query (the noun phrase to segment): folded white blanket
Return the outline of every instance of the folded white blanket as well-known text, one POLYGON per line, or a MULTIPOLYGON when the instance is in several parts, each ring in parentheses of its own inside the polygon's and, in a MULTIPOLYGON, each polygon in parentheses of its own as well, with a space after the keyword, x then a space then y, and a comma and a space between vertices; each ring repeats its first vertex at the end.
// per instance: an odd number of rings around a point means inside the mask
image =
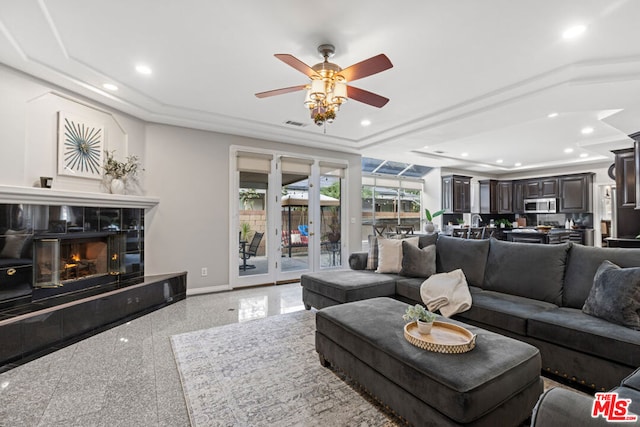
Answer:
POLYGON ((429 310, 433 312, 439 310, 443 316, 448 317, 467 310, 471 307, 472 301, 465 275, 461 269, 459 269, 446 273, 441 273, 432 275, 422 283, 420 292, 422 300, 429 310))

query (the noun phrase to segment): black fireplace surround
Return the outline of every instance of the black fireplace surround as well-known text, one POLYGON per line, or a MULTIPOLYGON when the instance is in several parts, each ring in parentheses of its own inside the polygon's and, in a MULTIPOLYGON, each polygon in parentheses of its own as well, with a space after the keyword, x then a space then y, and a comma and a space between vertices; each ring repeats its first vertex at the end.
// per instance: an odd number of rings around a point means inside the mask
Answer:
POLYGON ((144 276, 144 208, 68 206, 32 204, 0 204, 0 372, 110 327, 186 297, 186 273, 148 277, 144 276))

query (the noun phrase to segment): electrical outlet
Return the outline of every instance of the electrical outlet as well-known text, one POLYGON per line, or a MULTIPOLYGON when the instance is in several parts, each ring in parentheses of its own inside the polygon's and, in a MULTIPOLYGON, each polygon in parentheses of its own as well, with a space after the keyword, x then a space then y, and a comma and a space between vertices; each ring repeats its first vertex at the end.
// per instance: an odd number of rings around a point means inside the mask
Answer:
POLYGON ((201 270, 201 276, 204 277, 208 275, 208 269, 205 267, 204 266, 201 270))

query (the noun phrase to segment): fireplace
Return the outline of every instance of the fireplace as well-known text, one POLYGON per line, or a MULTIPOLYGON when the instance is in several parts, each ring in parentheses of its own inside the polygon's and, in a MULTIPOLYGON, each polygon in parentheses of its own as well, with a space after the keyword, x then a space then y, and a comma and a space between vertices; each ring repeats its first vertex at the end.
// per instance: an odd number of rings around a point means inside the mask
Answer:
POLYGON ((144 208, 129 208, 9 203, 0 205, 0 320, 7 310, 14 312, 16 307, 49 300, 47 304, 61 303, 142 282, 144 275, 144 208))
POLYGON ((124 265, 126 242, 126 235, 122 233, 71 233, 56 236, 50 235, 41 235, 34 239, 34 265, 33 284, 34 288, 50 288, 71 287, 75 290, 96 286, 105 281, 99 279, 105 276, 114 276, 124 273, 124 265))

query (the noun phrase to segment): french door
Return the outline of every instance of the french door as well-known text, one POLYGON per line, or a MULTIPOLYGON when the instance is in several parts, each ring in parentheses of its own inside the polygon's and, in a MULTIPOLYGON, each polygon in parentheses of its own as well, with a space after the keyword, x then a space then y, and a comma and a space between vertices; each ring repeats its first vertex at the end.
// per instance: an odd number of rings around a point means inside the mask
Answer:
POLYGON ((231 204, 230 251, 230 287, 238 287, 298 280, 301 274, 322 269, 341 267, 347 248, 341 236, 345 234, 343 217, 344 213, 342 192, 346 164, 302 156, 271 152, 251 151, 233 147, 231 151, 231 165, 235 165, 231 178, 232 200, 237 196, 238 201, 231 204))

